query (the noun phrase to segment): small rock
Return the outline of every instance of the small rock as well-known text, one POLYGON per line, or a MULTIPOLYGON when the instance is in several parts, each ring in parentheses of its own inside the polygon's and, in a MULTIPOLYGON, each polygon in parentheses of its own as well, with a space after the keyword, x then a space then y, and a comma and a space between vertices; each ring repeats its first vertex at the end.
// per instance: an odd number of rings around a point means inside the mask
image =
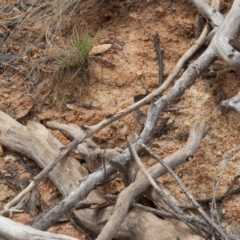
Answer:
POLYGON ((221 150, 220 152, 219 150, 217 153, 217 156, 221 156, 222 154, 221 150))
POLYGON ((156 12, 157 16, 162 17, 165 15, 165 11, 164 10, 161 6, 156 8, 156 12))
POLYGON ((112 47, 115 49, 120 50, 124 49, 123 48, 123 47, 116 43, 113 43, 112 47))
POLYGON ((139 38, 141 38, 141 40, 145 41, 149 41, 151 39, 147 36, 143 36, 139 38))
POLYGON ((109 44, 110 42, 109 38, 103 38, 99 40, 100 44, 109 44))
POLYGON ((222 212, 223 215, 226 214, 226 211, 223 207, 222 212))
POLYGON ((28 59, 27 55, 25 55, 21 58, 24 60, 28 60, 28 59))
POLYGON ((0 145, 0 157, 3 157, 4 156, 4 152, 3 147, 4 146, 0 145))
POLYGON ((137 13, 133 12, 135 13, 130 13, 129 16, 134 19, 138 19, 138 17, 137 13))
POLYGON ((141 77, 143 74, 144 73, 140 70, 139 69, 136 73, 138 77, 141 77))
POLYGON ((67 104, 66 107, 71 110, 77 109, 78 107, 76 105, 72 104, 67 104))
POLYGON ((2 159, 6 162, 10 162, 13 161, 14 162, 18 159, 14 156, 12 155, 8 155, 6 156, 2 159))
POLYGON ((102 45, 95 46, 92 48, 89 54, 92 55, 97 55, 105 52, 111 48, 112 46, 112 44, 100 44, 102 45))

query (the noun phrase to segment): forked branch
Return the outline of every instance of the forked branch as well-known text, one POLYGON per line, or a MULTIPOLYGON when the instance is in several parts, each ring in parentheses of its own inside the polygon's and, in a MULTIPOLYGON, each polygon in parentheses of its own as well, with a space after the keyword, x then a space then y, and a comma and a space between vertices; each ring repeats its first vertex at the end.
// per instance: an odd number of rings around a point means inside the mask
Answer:
MULTIPOLYGON (((114 211, 109 220, 103 229, 101 233, 97 239, 100 240, 110 240, 114 235, 117 231, 125 217, 134 198, 140 194, 147 189, 150 185, 149 181, 148 181, 144 175, 141 178, 134 182, 126 188, 121 192, 115 206, 114 211)), ((194 155, 198 148, 200 144, 201 139, 204 137, 208 130, 206 124, 200 123, 195 126, 191 129, 189 137, 187 142, 185 146, 164 159, 164 161, 168 163, 168 165, 174 168, 183 163, 190 157, 194 155)), ((156 164, 148 169, 148 173, 155 179, 163 175, 167 172, 165 168, 163 168, 160 164, 156 164)))

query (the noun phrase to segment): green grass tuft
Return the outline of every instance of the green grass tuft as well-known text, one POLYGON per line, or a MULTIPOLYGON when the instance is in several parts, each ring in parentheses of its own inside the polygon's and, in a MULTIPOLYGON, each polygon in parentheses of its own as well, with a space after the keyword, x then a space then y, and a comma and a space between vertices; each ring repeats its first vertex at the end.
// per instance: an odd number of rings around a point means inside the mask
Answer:
POLYGON ((56 60, 56 62, 60 69, 64 69, 69 67, 72 68, 81 69, 85 65, 87 57, 91 49, 96 37, 91 37, 87 28, 83 29, 80 33, 77 31, 76 27, 74 27, 71 41, 71 45, 67 46, 64 46, 60 48, 54 53, 52 57, 56 60))

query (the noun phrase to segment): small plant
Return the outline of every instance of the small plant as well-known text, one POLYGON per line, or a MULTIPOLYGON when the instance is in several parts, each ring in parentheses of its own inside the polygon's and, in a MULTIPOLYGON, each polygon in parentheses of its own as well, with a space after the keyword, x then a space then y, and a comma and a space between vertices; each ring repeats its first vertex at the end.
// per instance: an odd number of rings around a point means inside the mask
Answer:
POLYGON ((87 57, 90 51, 95 40, 95 38, 91 37, 87 28, 83 29, 80 33, 78 32, 76 27, 74 27, 72 36, 71 45, 67 46, 66 45, 61 48, 58 48, 56 52, 52 56, 56 61, 60 69, 64 69, 68 67, 79 69, 83 68, 86 62, 87 57))

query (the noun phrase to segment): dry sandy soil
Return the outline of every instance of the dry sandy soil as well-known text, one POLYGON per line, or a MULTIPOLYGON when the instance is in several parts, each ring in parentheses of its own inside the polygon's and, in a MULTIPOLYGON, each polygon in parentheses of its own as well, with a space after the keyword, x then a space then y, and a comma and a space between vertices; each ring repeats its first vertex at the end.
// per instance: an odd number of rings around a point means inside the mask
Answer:
MULTIPOLYGON (((86 77, 78 74, 72 78, 73 70, 51 74, 55 68, 54 63, 45 57, 55 48, 48 43, 44 37, 37 37, 45 27, 44 22, 50 18, 51 12, 36 16, 36 20, 21 25, 12 19, 16 16, 30 16, 26 14, 30 9, 32 3, 40 2, 47 5, 48 1, 27 1, 30 5, 25 5, 13 0, 5 4, 0 4, 3 14, 0 18, 0 58, 0 110, 8 114, 24 124, 29 119, 44 123, 49 120, 67 123, 94 125, 110 114, 120 110, 130 105, 134 102, 133 96, 157 89, 158 83, 158 63, 153 41, 154 32, 159 32, 161 43, 161 48, 164 52, 164 79, 168 76, 178 60, 194 42, 195 18, 197 11, 188 1, 174 1, 172 6, 168 0, 160 1, 139 1, 138 3, 125 1, 93 1, 95 5, 83 0, 77 7, 62 27, 57 38, 66 43, 70 41, 72 28, 75 24, 79 30, 87 25, 92 35, 98 34, 94 45, 106 43, 113 43, 112 48, 99 56, 109 61, 115 65, 99 60, 89 60, 89 70, 86 77), (97 108, 91 109, 79 107, 81 103, 90 104, 97 108), (12 60, 9 65, 10 56, 12 60)), ((234 96, 239 90, 239 74, 227 68, 218 72, 216 77, 211 79, 199 78, 192 87, 188 89, 176 105, 188 107, 176 113, 163 113, 163 117, 169 117, 171 123, 166 134, 155 140, 152 148, 162 157, 167 156, 185 144, 189 130, 195 123, 206 122, 211 128, 193 159, 175 170, 197 200, 211 197, 214 185, 223 170, 224 165, 228 162, 222 177, 218 190, 218 195, 224 193, 234 177, 240 173, 238 152, 227 158, 239 144, 240 116, 235 112, 229 112, 226 116, 222 115, 219 105, 219 94, 221 88, 221 98, 225 99, 234 96)), ((41 170, 30 160, 3 148, 0 164, 0 208, 24 187, 31 177, 27 169, 32 168, 33 175, 41 170)), ((132 136, 140 131, 141 127, 135 118, 130 114, 100 131, 92 137, 102 148, 124 147, 126 143, 125 134, 132 136)), ((230 224, 240 228, 240 203, 238 194, 225 198, 222 202, 223 225, 230 224)), ((44 180, 38 187, 40 192, 42 209, 46 209, 48 199, 57 190, 49 180, 44 180)), ((68 222, 64 221, 57 224, 48 230, 52 232, 63 233, 81 239, 85 237, 68 222)), ((170 175, 166 175, 160 179, 167 188, 174 192, 175 196, 185 199, 184 194, 170 175)), ((101 191, 107 193, 118 194, 124 186, 120 181, 113 181, 101 187, 101 191)), ((23 213, 14 214, 13 219, 24 223, 33 217, 27 210, 23 213)), ((50 131, 66 145, 69 141, 57 131, 50 131)), ((143 160, 146 166, 151 166, 156 161, 148 156, 144 156, 143 160)), ((231 3, 222 3, 222 12, 226 13, 231 3)), ((146 113, 147 105, 141 109, 146 113)))

